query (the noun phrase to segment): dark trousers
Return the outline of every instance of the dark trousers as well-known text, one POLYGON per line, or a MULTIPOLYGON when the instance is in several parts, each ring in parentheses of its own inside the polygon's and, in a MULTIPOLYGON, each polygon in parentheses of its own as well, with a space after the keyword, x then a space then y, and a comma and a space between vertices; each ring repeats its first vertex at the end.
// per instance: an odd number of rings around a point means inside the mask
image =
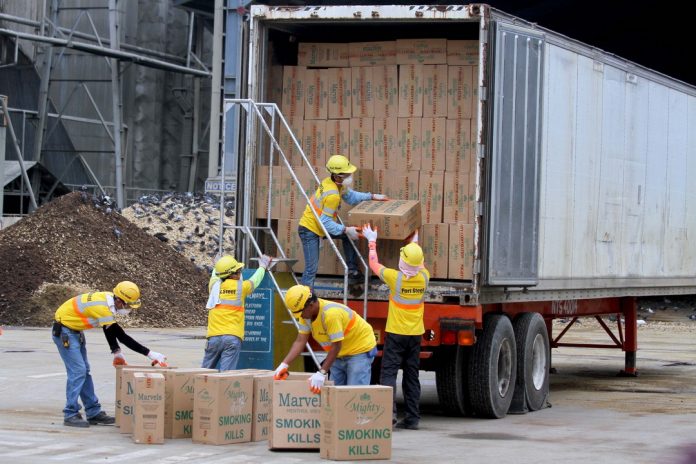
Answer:
POLYGON ((418 424, 420 418, 419 411, 419 405, 421 390, 419 379, 419 360, 421 335, 402 335, 387 333, 383 353, 380 380, 380 384, 394 388, 393 422, 397 418, 396 399, 396 381, 398 370, 403 369, 402 387, 405 404, 405 413, 404 422, 408 424, 418 424))

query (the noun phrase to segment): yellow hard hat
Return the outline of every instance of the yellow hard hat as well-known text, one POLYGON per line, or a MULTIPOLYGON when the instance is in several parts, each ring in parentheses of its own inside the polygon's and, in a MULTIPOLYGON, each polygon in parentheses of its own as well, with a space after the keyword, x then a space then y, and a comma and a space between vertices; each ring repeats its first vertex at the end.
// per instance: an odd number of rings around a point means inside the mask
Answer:
POLYGON ((114 295, 121 299, 129 306, 134 309, 140 308, 141 304, 140 297, 141 293, 137 285, 130 281, 123 281, 119 282, 113 290, 114 295))
POLYGON ((356 171, 357 167, 351 164, 347 157, 340 155, 332 155, 329 159, 326 165, 327 170, 331 173, 334 174, 352 173, 356 171))
POLYGON ((239 263, 236 259, 229 255, 225 255, 220 258, 216 263, 214 269, 217 276, 221 278, 225 278, 236 272, 244 267, 243 263, 239 263))
POLYGON ((287 290, 285 297, 285 304, 296 317, 299 315, 304 308, 308 300, 312 295, 310 288, 304 285, 295 285, 287 290))
POLYGON ((422 248, 416 243, 412 242, 401 248, 400 253, 400 258, 409 265, 414 266, 419 266, 423 264, 424 260, 424 256, 422 248))

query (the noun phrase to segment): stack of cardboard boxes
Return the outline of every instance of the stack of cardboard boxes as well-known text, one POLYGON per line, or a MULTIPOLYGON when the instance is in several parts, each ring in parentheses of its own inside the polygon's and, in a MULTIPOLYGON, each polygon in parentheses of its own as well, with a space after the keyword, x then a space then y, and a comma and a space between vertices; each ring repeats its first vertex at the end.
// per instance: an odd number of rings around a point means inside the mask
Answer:
MULTIPOLYGON (((271 79, 270 97, 276 98, 309 162, 302 159, 289 133, 279 130, 279 145, 291 162, 306 194, 312 195, 317 188, 310 171, 324 178, 326 161, 332 154, 343 154, 359 167, 354 184, 354 190, 384 193, 393 199, 420 200, 422 224, 420 236, 432 278, 469 280, 472 272, 475 174, 475 136, 477 124, 478 41, 435 39, 406 39, 393 41, 338 44, 299 43, 298 66, 282 66, 282 78, 271 79)), ((303 213, 306 202, 292 178, 282 166, 259 166, 257 178, 257 218, 267 217, 269 169, 273 172, 271 199, 271 218, 278 219, 278 234, 287 254, 300 259, 302 254, 296 232, 298 219, 303 213)), ((379 246, 381 260, 388 266, 391 255, 402 245, 387 241, 379 246)), ((342 274, 331 262, 337 259, 332 252, 320 264, 319 274, 342 274)), ((348 208, 344 205, 339 213, 346 220, 348 208)), ((301 261, 294 269, 300 271, 305 267, 301 261)))

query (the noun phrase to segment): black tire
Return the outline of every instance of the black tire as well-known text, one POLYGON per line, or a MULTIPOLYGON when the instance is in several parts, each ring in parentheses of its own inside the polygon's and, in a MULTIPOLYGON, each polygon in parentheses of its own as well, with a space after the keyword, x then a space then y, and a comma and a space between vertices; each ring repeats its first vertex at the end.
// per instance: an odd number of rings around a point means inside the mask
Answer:
POLYGON ((516 396, 522 398, 528 410, 533 411, 539 410, 546 406, 549 392, 550 347, 547 329, 543 317, 537 313, 523 313, 516 318, 513 325, 517 348, 517 371, 516 396))
POLYGON ((506 316, 495 314, 485 316, 483 330, 473 347, 468 374, 470 396, 473 413, 477 416, 491 418, 500 418, 505 417, 512 401, 514 393, 517 370, 516 362, 517 358, 515 339, 512 324, 506 316))
POLYGON ((471 350, 470 347, 454 346, 444 346, 439 348, 437 355, 439 359, 439 363, 436 370, 436 385, 440 407, 445 415, 452 416, 462 416, 470 414, 471 408, 469 397, 468 384, 466 378, 471 350))

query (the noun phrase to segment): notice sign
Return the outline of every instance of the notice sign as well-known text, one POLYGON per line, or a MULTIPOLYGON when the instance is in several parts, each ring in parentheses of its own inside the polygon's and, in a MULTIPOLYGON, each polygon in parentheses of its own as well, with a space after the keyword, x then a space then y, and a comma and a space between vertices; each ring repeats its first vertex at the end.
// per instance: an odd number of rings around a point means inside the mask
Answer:
MULTIPOLYGON (((259 286, 245 299, 245 335, 238 365, 238 369, 247 368, 259 368, 272 369, 273 359, 272 343, 273 337, 272 329, 273 325, 273 316, 274 294, 270 277, 266 275, 259 286)), ((243 270, 243 278, 248 279, 256 269, 243 270)))

